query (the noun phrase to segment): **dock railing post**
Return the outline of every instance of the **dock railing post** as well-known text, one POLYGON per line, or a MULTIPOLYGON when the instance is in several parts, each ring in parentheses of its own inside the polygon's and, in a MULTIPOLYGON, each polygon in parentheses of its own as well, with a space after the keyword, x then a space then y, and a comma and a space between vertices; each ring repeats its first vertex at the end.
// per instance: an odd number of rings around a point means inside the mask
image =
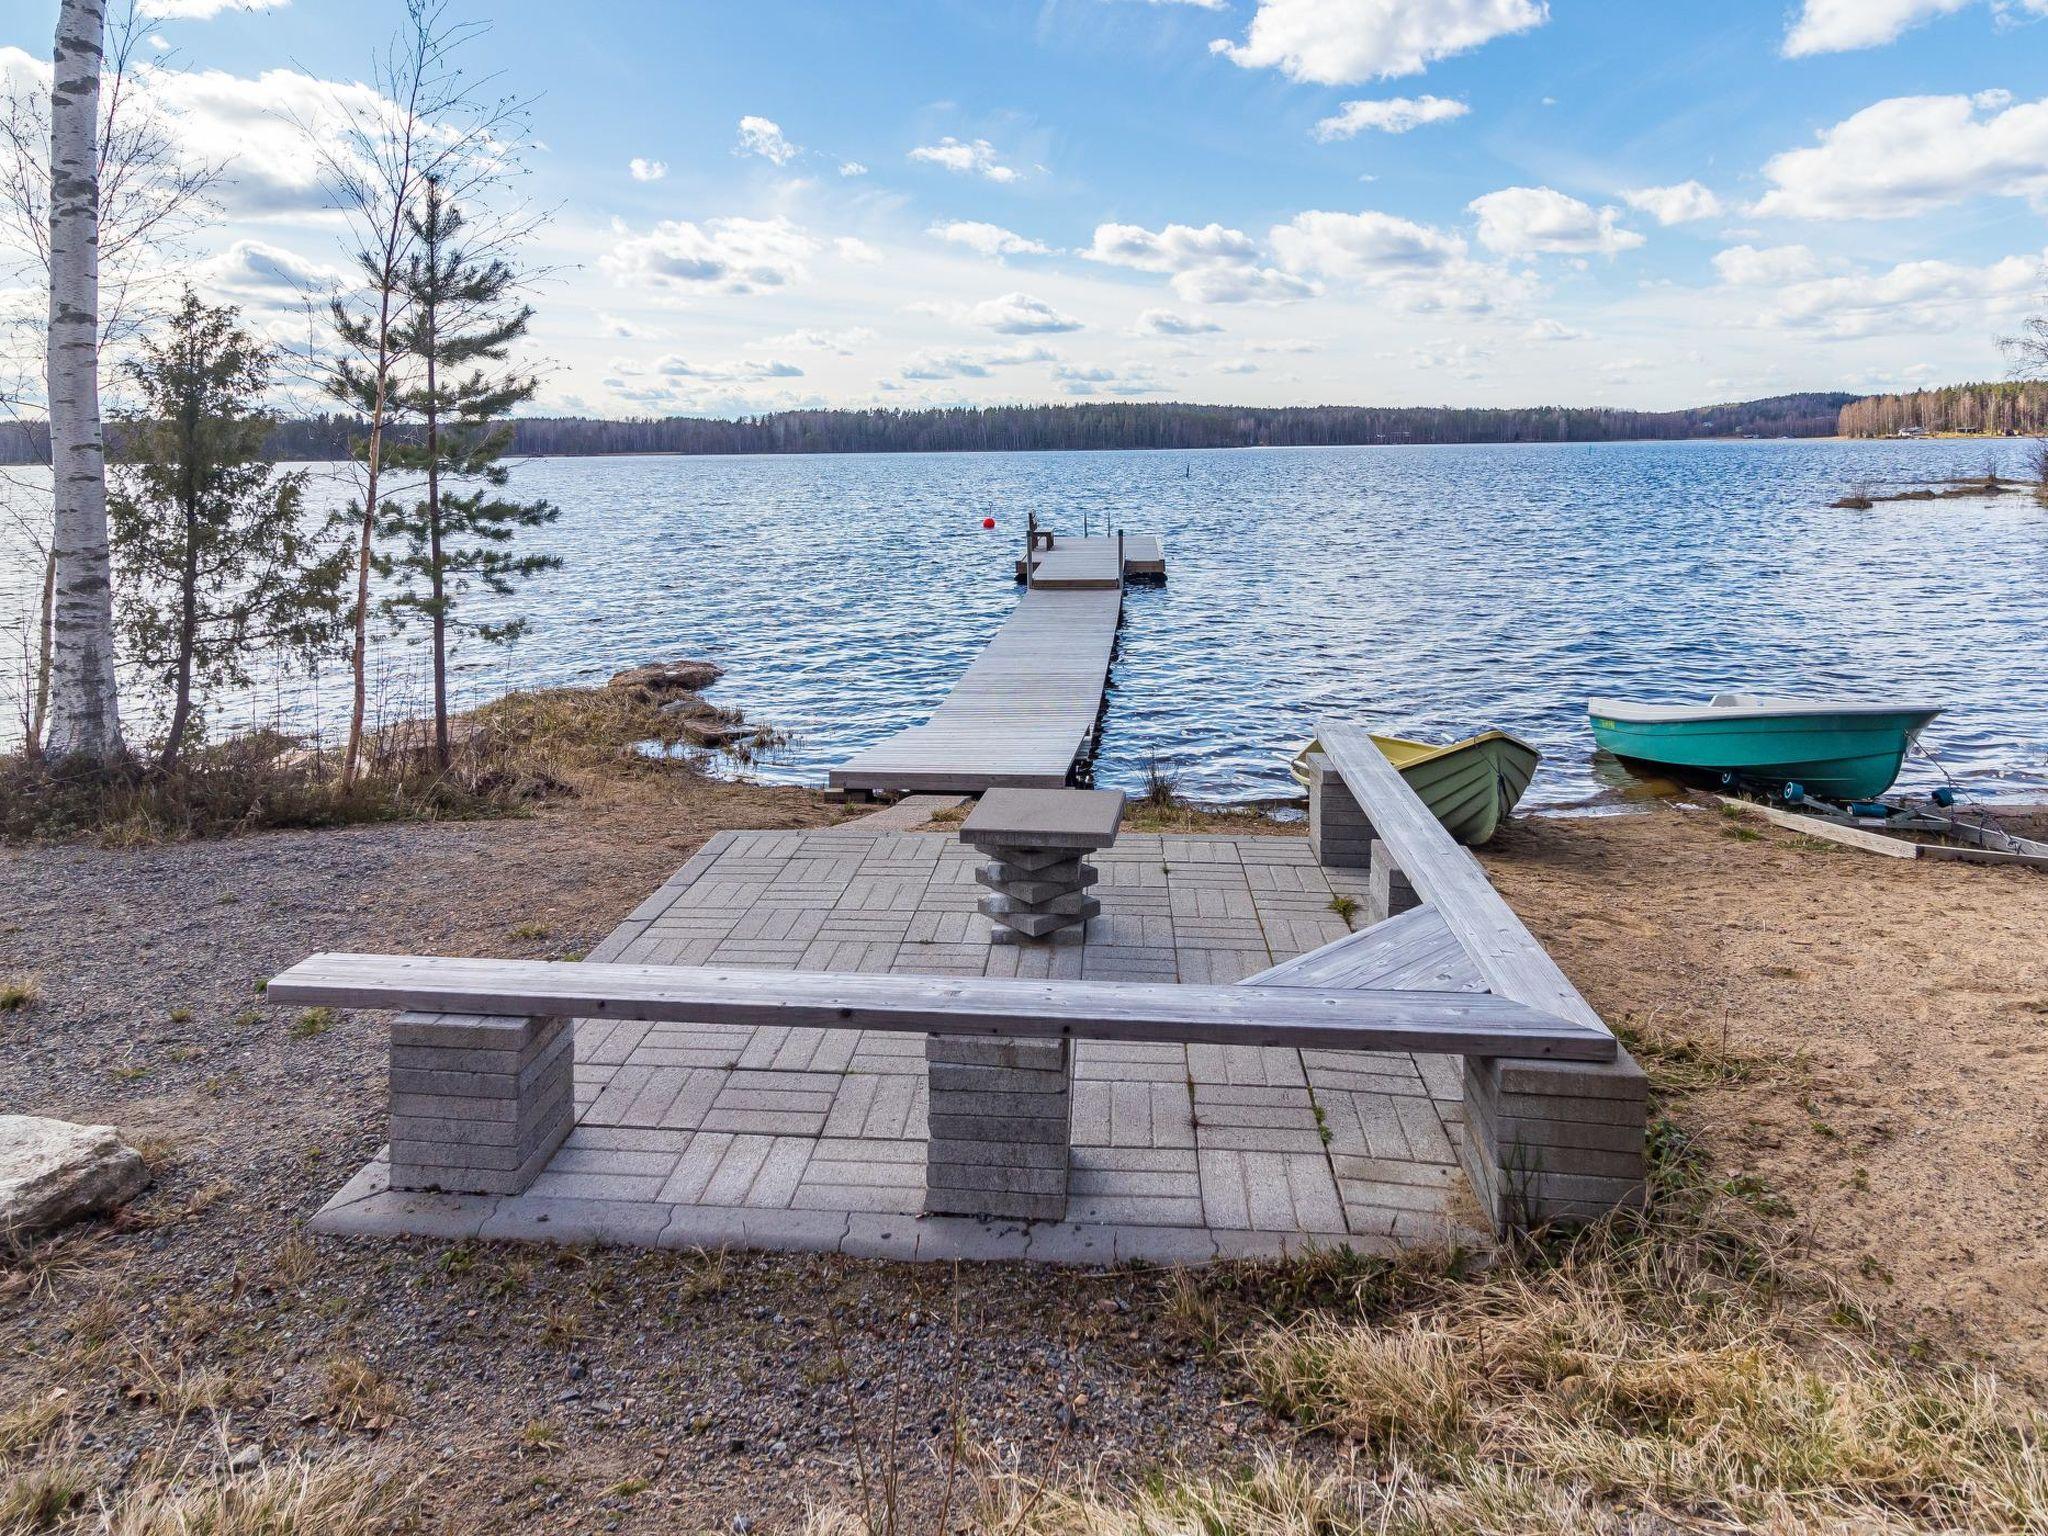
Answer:
POLYGON ((1117 528, 1117 569, 1119 581, 1120 592, 1125 584, 1125 543, 1124 532, 1123 528, 1117 528))

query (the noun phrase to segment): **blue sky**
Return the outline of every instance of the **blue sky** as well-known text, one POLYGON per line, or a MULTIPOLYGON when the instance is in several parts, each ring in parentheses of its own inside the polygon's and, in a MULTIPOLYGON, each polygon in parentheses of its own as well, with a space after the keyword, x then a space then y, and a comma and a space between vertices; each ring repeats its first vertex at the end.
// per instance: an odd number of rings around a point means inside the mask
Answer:
MULTIPOLYGON (((1996 340, 2038 301, 2048 228, 2048 0, 1115 0, 689 0, 584 4, 464 0, 450 14, 492 23, 468 58, 534 101, 529 193, 556 212, 530 253, 557 273, 537 296, 547 408, 611 414, 1099 398, 1246 402, 1691 404, 1803 388, 1894 388, 2001 374, 1996 340)), ((400 19, 395 0, 288 0, 247 11, 212 0, 155 0, 157 29, 186 73, 158 87, 196 147, 231 159, 237 181, 185 269, 282 331, 292 284, 320 283, 345 256, 302 149, 273 113, 366 79, 370 50, 400 19)), ((15 0, 0 25, 1 61, 20 79, 46 54, 54 4, 15 0)))

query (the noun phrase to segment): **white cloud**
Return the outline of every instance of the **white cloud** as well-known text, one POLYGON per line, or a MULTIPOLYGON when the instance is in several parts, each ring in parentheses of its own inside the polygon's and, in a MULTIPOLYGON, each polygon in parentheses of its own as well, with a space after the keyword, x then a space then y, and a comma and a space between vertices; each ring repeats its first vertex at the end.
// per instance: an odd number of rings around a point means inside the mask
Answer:
POLYGON ((1097 226, 1090 249, 1083 253, 1090 260, 1157 273, 1181 272, 1202 264, 1249 262, 1259 254, 1256 242, 1248 234, 1213 222, 1202 227, 1169 223, 1156 233, 1137 225, 1109 223, 1097 226))
POLYGON ((1890 43, 1910 28, 1933 18, 1962 10, 1974 0, 1807 0, 1784 40, 1783 51, 1788 58, 1865 48, 1890 43))
POLYGON ((198 264, 194 274, 202 285, 239 302, 289 307, 303 297, 327 292, 345 280, 345 274, 336 268, 300 256, 296 253, 256 239, 240 239, 198 264))
POLYGON ((982 255, 995 258, 1011 255, 1040 255, 1050 253, 1050 248, 1042 243, 991 223, 970 221, 937 222, 928 229, 929 234, 946 242, 963 246, 982 255))
POLYGON ((1299 274, 1372 283, 1394 278, 1434 275, 1466 259, 1466 242, 1456 235, 1381 212, 1341 213, 1310 210, 1272 231, 1273 246, 1285 268, 1299 274))
POLYGON ((1807 246, 1794 244, 1761 249, 1745 244, 1720 251, 1712 261, 1723 282, 1737 286, 1773 287, 1812 279, 1823 275, 1825 268, 1819 257, 1807 246))
POLYGON ((1469 107, 1462 101, 1429 95, 1414 98, 1400 97, 1381 100, 1356 100, 1343 103, 1338 114, 1319 120, 1313 131, 1314 137, 1323 142, 1348 139, 1368 130, 1400 134, 1426 124, 1456 119, 1468 115, 1469 107))
POLYGON ((744 294, 781 289, 799 282, 807 275, 805 261, 818 252, 819 242, 786 218, 757 219, 729 217, 698 223, 686 220, 663 221, 644 234, 634 235, 620 229, 611 248, 599 261, 600 268, 619 285, 687 295, 744 294))
MULTIPOLYGON (((740 360, 696 364, 678 355, 668 355, 657 359, 648 371, 664 377, 723 383, 802 377, 805 371, 797 365, 779 360, 764 361, 740 360)), ((614 362, 614 371, 630 376, 639 370, 614 362)))
POLYGON ((1532 321, 1523 334, 1525 340, 1543 342, 1558 342, 1584 339, 1587 333, 1564 324, 1552 318, 1543 317, 1532 321))
POLYGON ((1181 337, 1221 332, 1224 328, 1219 324, 1201 317, 1190 317, 1165 309, 1149 309, 1138 315, 1134 329, 1140 335, 1181 337))
POLYGON ((869 327, 852 327, 836 330, 805 328, 747 343, 749 347, 767 350, 790 349, 806 349, 830 352, 842 356, 853 356, 857 348, 877 340, 877 333, 869 327))
POLYGON ((1170 224, 1156 232, 1130 224, 1103 224, 1096 229, 1090 249, 1081 253, 1090 260, 1169 276, 1177 296, 1189 303, 1288 302, 1309 296, 1313 289, 1299 278, 1272 266, 1260 265, 1260 244, 1242 231, 1213 223, 1203 226, 1170 224))
POLYGON ((1988 91, 1974 95, 1898 97, 1880 101, 1820 133, 1818 146, 1780 153, 1765 164, 1764 175, 1774 184, 1752 210, 1758 215, 1816 218, 1901 218, 1919 215, 1979 195, 2025 197, 2038 205, 2048 203, 2048 99, 2013 105, 2008 92, 1988 91))
POLYGON ((1723 212, 1723 204, 1715 193, 1697 180, 1689 180, 1675 185, 1645 187, 1624 191, 1623 198, 1630 207, 1649 214, 1664 226, 1719 217, 1723 212))
POLYGON ((883 259, 882 252, 870 243, 857 237, 838 237, 834 242, 834 251, 841 260, 858 265, 878 265, 883 259))
POLYGON ((2046 252, 2008 257, 1980 268, 1938 259, 1903 263, 1884 270, 1866 269, 1770 287, 1768 303, 1756 318, 1767 328, 1808 330, 1836 340, 1914 332, 1945 333, 2015 319, 2032 305, 2046 252))
POLYGON ((640 182, 654 182, 665 178, 668 172, 668 168, 665 162, 641 157, 633 157, 628 164, 629 173, 633 180, 640 182))
POLYGON ((800 148, 789 141, 777 123, 762 116, 746 115, 739 120, 735 154, 760 156, 780 168, 801 153, 800 148))
POLYGON ((1236 375, 1244 375, 1259 372, 1259 364, 1244 359, 1218 364, 1217 371, 1222 373, 1236 375))
POLYGON ((1520 257, 1542 253, 1610 256, 1642 245, 1645 237, 1618 226, 1619 211, 1612 208, 1595 209, 1584 202, 1547 187, 1514 187, 1484 195, 1467 205, 1478 218, 1477 238, 1490 250, 1505 256, 1520 257))
POLYGON ((135 9, 141 16, 162 20, 209 20, 228 10, 259 11, 283 6, 289 0, 140 0, 135 9))
POLYGON ((869 168, 861 162, 850 160, 842 163, 839 167, 838 174, 842 177, 850 178, 864 176, 869 173, 869 168))
POLYGON ((1243 67, 1275 67, 1297 81, 1336 85, 1421 73, 1430 62, 1480 46, 1495 38, 1540 26, 1549 16, 1545 0, 1260 0, 1243 44, 1218 39, 1210 47, 1243 67))
POLYGON ((985 327, 1002 334, 1022 335, 1047 334, 1073 331, 1082 328, 1082 322, 1059 311, 1044 301, 1020 292, 1012 292, 969 307, 962 316, 968 323, 985 327))
POLYGON ((952 136, 944 136, 937 144, 917 147, 908 152, 908 158, 915 162, 933 164, 956 174, 973 174, 998 184, 1018 181, 1020 173, 1012 167, 1001 164, 991 142, 983 138, 964 142, 952 136))
POLYGON ((936 380, 952 378, 981 378, 990 376, 993 370, 1030 364, 1057 362, 1057 354, 1042 346, 1032 345, 993 351, 965 351, 927 350, 912 354, 899 371, 901 378, 912 380, 936 380))

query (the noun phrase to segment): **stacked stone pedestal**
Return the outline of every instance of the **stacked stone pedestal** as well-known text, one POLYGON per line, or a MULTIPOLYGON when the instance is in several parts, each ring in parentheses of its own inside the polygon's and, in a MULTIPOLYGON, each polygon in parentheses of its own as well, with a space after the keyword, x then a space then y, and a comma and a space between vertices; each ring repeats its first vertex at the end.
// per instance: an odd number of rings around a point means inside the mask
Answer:
POLYGON ((930 1035, 925 1042, 930 1102, 925 1206, 928 1213, 1052 1220, 1065 1218, 1071 1125, 1072 1046, 1066 1040, 1016 1040, 993 1037, 930 1035))
POLYGON ((574 1124, 573 1027, 564 1019, 406 1013, 394 1020, 391 1033, 389 1182, 392 1189, 499 1195, 523 1193, 561 1145, 574 1124))
POLYGON ((973 845, 993 859, 976 871, 976 879, 992 893, 978 899, 978 909, 993 922, 992 939, 999 943, 1054 937, 1064 931, 1079 939, 1088 920, 1100 912, 1100 900, 1086 893, 1099 877, 1079 850, 1010 847, 990 841, 973 845))
POLYGON ((977 880, 991 891, 978 901, 978 909, 991 920, 993 943, 1082 937, 1088 920, 1101 912, 1100 901, 1087 891, 1099 878, 1084 856, 1114 843, 1124 802, 1120 792, 1070 789, 1033 790, 997 789, 988 791, 961 826, 961 842, 991 857, 977 872, 977 880))

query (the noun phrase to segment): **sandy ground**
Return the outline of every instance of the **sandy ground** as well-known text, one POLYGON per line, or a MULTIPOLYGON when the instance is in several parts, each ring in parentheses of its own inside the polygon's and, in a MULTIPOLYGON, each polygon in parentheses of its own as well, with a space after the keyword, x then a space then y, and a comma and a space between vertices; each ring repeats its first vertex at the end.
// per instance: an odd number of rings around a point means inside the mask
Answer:
MULTIPOLYGON (((291 833, 159 849, 0 848, 0 970, 39 973, 43 1001, 0 1018, 0 1107, 114 1122, 150 1147, 160 1178, 122 1223, 81 1229, 0 1271, 0 1415, 64 1390, 76 1453, 118 1473, 154 1449, 202 1458, 376 1448, 431 1476, 436 1509, 502 1530, 791 1528, 811 1502, 846 1495, 853 1442, 882 1442, 892 1403, 914 1503, 931 1499, 954 1402, 970 1436, 1033 1469, 1240 1465, 1254 1441, 1283 1435, 1201 1345, 1164 1278, 982 1267, 950 1272, 813 1257, 687 1256, 304 1239, 302 1222, 382 1140, 382 1024, 348 1016, 321 1033, 254 999, 260 978, 316 948, 373 946, 552 956, 580 954, 718 827, 817 824, 838 813, 802 793, 708 786, 688 796, 575 802, 526 820, 291 833)), ((1485 855, 1491 874, 1605 1016, 1642 1040, 1651 1070, 1704 1084, 1668 1106, 1726 1172, 1760 1175, 1893 1329, 2037 1385, 2048 1375, 2048 1218, 2038 1197, 2048 1076, 2048 876, 1880 859, 1664 805, 1643 815, 1521 822, 1485 855)))
POLYGON ((1674 1107, 1720 1170, 1758 1175, 1811 1231, 1815 1246, 1890 1323, 2039 1391, 2048 1381, 2048 1208, 2040 1196, 2048 1149, 2048 875, 2038 871, 1881 858, 1706 809, 1658 805, 1648 815, 1522 822, 1484 858, 1491 876, 1607 1020, 1643 1039, 1648 1069, 1703 1084, 1674 1107))

